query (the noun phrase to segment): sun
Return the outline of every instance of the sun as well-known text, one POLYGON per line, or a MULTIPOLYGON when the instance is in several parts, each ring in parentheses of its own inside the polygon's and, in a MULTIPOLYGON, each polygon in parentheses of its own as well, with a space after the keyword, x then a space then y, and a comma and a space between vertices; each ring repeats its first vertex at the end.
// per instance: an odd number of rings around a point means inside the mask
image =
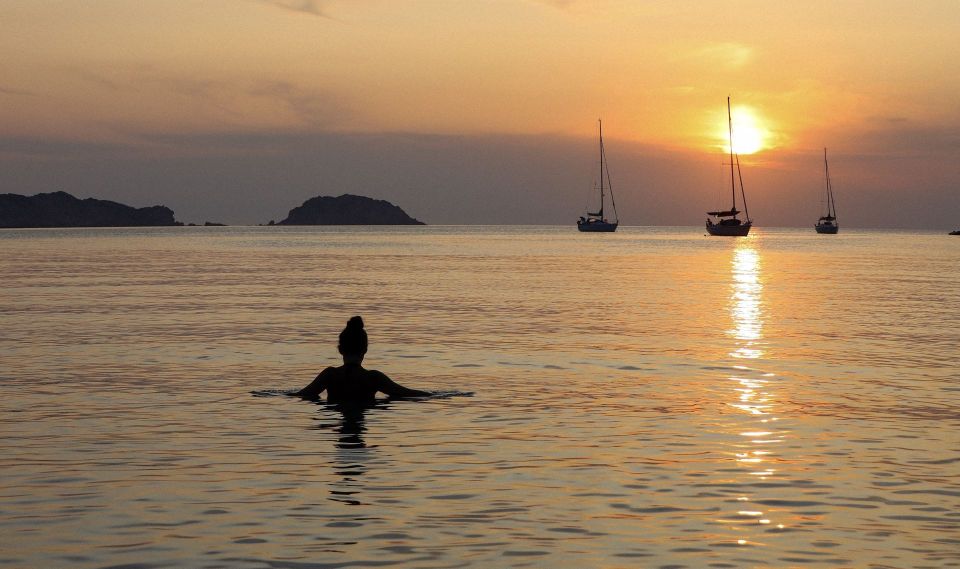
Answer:
MULTIPOLYGON (((732 123, 733 152, 737 154, 746 155, 758 152, 766 147, 766 141, 768 137, 768 131, 763 127, 762 122, 754 111, 748 107, 738 106, 731 109, 732 123)), ((723 120, 722 135, 724 152, 729 152, 728 139, 729 135, 727 121, 723 120)))

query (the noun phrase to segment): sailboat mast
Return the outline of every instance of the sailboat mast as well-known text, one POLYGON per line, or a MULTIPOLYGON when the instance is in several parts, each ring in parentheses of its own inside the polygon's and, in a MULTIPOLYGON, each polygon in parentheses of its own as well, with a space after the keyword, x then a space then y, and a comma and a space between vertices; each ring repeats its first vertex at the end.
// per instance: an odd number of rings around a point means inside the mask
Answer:
POLYGON ((732 119, 730 107, 730 98, 728 95, 728 118, 729 140, 729 151, 731 186, 731 192, 732 202, 731 211, 735 211, 735 190, 734 167, 734 158, 732 138, 732 119))
POLYGON ((609 167, 605 157, 605 149, 604 147, 602 152, 603 162, 603 168, 606 175, 607 183, 607 188, 609 191, 611 197, 611 201, 614 211, 615 218, 615 222, 618 223, 619 221, 615 202, 615 198, 612 185, 612 179, 609 172, 609 167))
POLYGON ((736 154, 736 159, 737 173, 739 178, 742 200, 744 207, 744 211, 747 221, 751 220, 750 219, 742 178, 742 173, 740 169, 739 158, 739 154, 736 154))
POLYGON ((602 134, 602 120, 598 118, 599 130, 599 140, 600 162, 600 183, 601 205, 599 211, 601 220, 603 220, 604 194, 604 152, 602 134))
POLYGON ((836 216, 835 204, 833 200, 832 185, 830 178, 827 157, 827 149, 824 147, 825 176, 826 178, 827 202, 828 210, 827 215, 835 218, 836 216))
POLYGON ((830 188, 829 174, 827 156, 827 150, 825 146, 824 151, 824 158, 825 188, 827 211, 826 213, 828 217, 831 215, 830 202, 830 195, 829 186, 830 188))

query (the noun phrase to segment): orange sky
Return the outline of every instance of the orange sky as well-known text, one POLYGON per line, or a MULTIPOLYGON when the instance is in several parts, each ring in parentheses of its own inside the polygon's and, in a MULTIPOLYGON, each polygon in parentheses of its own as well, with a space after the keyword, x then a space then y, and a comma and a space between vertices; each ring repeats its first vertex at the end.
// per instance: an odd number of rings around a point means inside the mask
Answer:
POLYGON ((0 132, 8 159, 22 140, 117 144, 159 148, 164 137, 262 133, 408 133, 462 136, 539 135, 593 137, 596 117, 603 116, 610 137, 669 152, 714 153, 723 142, 726 96, 750 111, 765 134, 765 150, 752 158, 759 163, 780 165, 785 154, 815 154, 828 145, 859 155, 886 154, 899 134, 932 142, 948 140, 945 159, 956 156, 960 117, 960 74, 954 70, 960 55, 960 3, 953 1, 893 2, 694 2, 642 3, 625 0, 486 0, 477 2, 402 0, 92 0, 85 2, 10 0, 0 4, 0 132))

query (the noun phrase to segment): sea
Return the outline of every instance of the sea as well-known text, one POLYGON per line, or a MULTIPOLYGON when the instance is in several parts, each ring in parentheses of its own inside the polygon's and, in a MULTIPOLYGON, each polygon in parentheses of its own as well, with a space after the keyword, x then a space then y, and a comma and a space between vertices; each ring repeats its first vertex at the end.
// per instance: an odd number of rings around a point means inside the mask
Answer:
POLYGON ((429 226, 421 227, 214 227, 0 230, 0 263, 3 275, 0 336, 0 567, 320 569, 365 568, 960 568, 960 238, 939 233, 844 229, 833 237, 805 229, 755 228, 748 238, 707 237, 699 227, 622 227, 614 234, 579 234, 573 226, 429 226), (437 392, 437 397, 344 408, 288 396, 327 366, 340 365, 336 336, 351 316, 362 315, 371 341, 364 366, 382 371, 404 386, 437 392))

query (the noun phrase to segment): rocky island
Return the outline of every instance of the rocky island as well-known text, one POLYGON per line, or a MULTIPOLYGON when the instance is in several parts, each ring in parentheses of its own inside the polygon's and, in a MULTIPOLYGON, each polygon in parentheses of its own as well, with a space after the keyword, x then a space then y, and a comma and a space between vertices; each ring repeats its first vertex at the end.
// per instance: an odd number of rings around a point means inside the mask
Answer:
POLYGON ((88 227, 117 227, 168 226, 183 225, 175 221, 173 210, 160 205, 140 208, 136 208, 115 202, 90 198, 81 200, 64 191, 26 196, 15 194, 0 194, 0 228, 88 227))
POLYGON ((309 199, 300 206, 290 210, 287 218, 279 222, 279 225, 426 225, 407 215, 401 208, 386 201, 348 194, 344 194, 338 197, 320 196, 309 199))

